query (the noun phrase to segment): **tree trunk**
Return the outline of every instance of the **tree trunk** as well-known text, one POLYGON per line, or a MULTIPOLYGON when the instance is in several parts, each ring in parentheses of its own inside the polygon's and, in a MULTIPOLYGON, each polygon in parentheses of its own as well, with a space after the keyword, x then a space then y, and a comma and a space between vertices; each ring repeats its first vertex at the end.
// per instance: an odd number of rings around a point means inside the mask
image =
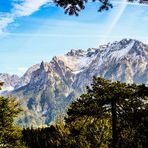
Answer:
POLYGON ((116 125, 117 121, 116 108, 116 101, 114 98, 111 103, 112 111, 112 139, 113 141, 112 142, 113 148, 116 148, 117 140, 117 134, 116 125))

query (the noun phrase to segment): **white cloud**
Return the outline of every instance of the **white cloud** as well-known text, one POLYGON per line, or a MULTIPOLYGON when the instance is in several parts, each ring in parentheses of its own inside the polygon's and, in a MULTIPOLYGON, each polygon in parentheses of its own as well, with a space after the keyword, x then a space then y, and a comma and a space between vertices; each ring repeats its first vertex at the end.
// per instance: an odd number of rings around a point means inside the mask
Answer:
POLYGON ((14 14, 18 17, 24 16, 28 16, 35 12, 36 10, 37 12, 40 8, 42 6, 50 2, 50 0, 25 0, 20 4, 16 3, 15 5, 14 3, 14 14))
POLYGON ((41 6, 43 6, 50 3, 52 1, 50 0, 13 0, 13 7, 10 13, 6 13, 6 14, 0 12, 0 35, 2 35, 6 32, 4 31, 8 26, 8 25, 14 22, 16 18, 26 16, 28 16, 39 10, 41 6))
POLYGON ((18 69, 17 67, 16 74, 20 76, 21 76, 26 72, 28 68, 24 67, 19 67, 18 69))
POLYGON ((6 15, 1 14, 0 17, 0 35, 4 34, 4 30, 8 25, 9 24, 13 22, 14 21, 13 16, 12 18, 10 14, 4 14, 6 15))
POLYGON ((25 67, 19 67, 17 70, 21 72, 24 72, 28 69, 25 67))

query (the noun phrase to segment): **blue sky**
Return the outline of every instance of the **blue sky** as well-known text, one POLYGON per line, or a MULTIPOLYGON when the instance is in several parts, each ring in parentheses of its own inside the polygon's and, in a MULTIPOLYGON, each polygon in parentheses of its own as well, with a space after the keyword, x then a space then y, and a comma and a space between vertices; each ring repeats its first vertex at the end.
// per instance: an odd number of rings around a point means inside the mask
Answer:
POLYGON ((86 49, 90 47, 97 47, 101 44, 118 40, 125 38, 132 38, 140 40, 144 42, 148 42, 148 5, 140 5, 135 3, 131 4, 131 3, 128 4, 124 2, 126 0, 115 1, 113 2, 114 8, 103 12, 98 14, 97 9, 99 8, 98 3, 88 3, 85 10, 81 12, 78 17, 65 15, 63 10, 60 8, 58 8, 52 4, 50 0, 0 0, 0 68, 1 66, 0 72, 7 72, 11 74, 17 74, 21 76, 25 71, 29 67, 34 64, 39 63, 43 60, 49 62, 53 56, 59 55, 67 53, 70 49, 86 49))

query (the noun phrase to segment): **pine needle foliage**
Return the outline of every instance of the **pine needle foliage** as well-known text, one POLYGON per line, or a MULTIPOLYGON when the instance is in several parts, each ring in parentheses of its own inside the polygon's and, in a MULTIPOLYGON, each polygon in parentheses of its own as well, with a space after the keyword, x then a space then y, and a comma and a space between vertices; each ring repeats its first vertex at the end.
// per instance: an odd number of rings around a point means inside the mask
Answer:
POLYGON ((147 147, 148 143, 148 87, 144 85, 127 84, 119 82, 112 82, 99 77, 94 77, 91 86, 87 87, 87 93, 83 94, 75 101, 70 105, 67 111, 67 114, 64 119, 58 118, 54 121, 56 122, 50 126, 45 128, 31 129, 23 129, 23 139, 26 145, 30 148, 68 148, 128 148, 126 147, 135 148, 143 148, 147 147), (114 114, 112 111, 114 107, 114 114), (114 126, 112 125, 115 121, 114 126))
MULTIPOLYGON (((73 129, 72 131, 73 135, 80 135, 86 125, 88 118, 92 118, 92 124, 94 124, 94 121, 108 121, 109 125, 108 130, 105 130, 112 135, 112 137, 108 136, 108 138, 101 141, 101 144, 105 144, 102 142, 108 143, 107 146, 118 147, 129 147, 133 148, 138 147, 143 147, 148 144, 147 136, 148 132, 148 88, 143 84, 141 85, 129 84, 118 82, 112 82, 99 77, 94 77, 93 82, 90 87, 87 87, 87 93, 80 96, 78 100, 72 103, 67 113, 68 117, 65 118, 65 120, 68 125, 72 125, 73 129), (79 120, 83 118, 86 117, 85 122, 86 120, 85 126, 84 125, 80 128, 77 129, 75 123, 79 120), (115 128, 113 128, 113 123, 113 119, 115 123, 115 128), (114 115, 112 111, 113 106, 114 108, 114 115), (109 128, 111 125, 112 128, 109 128), (115 135, 112 134, 115 133, 115 135), (114 106, 113 105, 114 101, 114 106)), ((104 128, 104 124, 101 124, 102 128, 104 128)), ((92 128, 88 128, 88 132, 92 128)), ((99 134, 97 138, 100 138, 99 134)), ((98 143, 99 147, 101 145, 98 143)))
MULTIPOLYGON (((22 148, 24 147, 22 143, 22 138, 21 129, 14 124, 14 120, 20 112, 21 111, 20 106, 20 104, 13 98, 8 98, 1 96, 0 97, 0 147, 5 148, 22 148)), ((0 83, 1 87, 3 84, 4 83, 0 83)))

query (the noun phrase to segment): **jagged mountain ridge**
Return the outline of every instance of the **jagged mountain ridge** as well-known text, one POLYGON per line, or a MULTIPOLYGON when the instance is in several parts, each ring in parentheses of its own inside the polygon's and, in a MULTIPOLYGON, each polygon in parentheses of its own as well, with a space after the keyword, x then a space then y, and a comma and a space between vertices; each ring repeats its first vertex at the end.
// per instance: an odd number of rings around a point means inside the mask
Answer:
POLYGON ((42 123, 49 124, 54 118, 58 114, 64 111, 66 106, 73 100, 78 96, 85 91, 85 86, 90 84, 93 76, 101 76, 107 79, 115 80, 130 83, 144 83, 148 86, 148 45, 144 44, 140 41, 129 39, 120 40, 122 41, 106 44, 108 45, 101 46, 97 49, 91 48, 86 51, 84 50, 72 50, 65 55, 61 56, 57 56, 52 59, 49 63, 42 62, 39 67, 35 70, 31 72, 29 82, 24 86, 14 90, 12 94, 17 97, 22 98, 23 104, 26 109, 25 114, 18 120, 19 124, 36 124, 38 125, 42 123))
POLYGON ((0 82, 5 82, 2 88, 4 92, 5 91, 9 91, 13 90, 15 86, 16 86, 19 81, 20 78, 16 75, 12 75, 5 73, 0 73, 0 82))
POLYGON ((19 88, 28 84, 29 83, 33 72, 40 68, 40 64, 36 64, 36 65, 31 66, 19 80, 17 84, 15 85, 15 89, 19 88))
POLYGON ((12 75, 11 75, 7 73, 0 73, 0 82, 4 82, 4 85, 3 85, 1 93, 11 91, 17 89, 26 85, 30 82, 31 76, 33 72, 40 68, 40 64, 36 64, 36 65, 31 66, 25 73, 22 77, 20 77, 17 75, 16 74, 12 75))
POLYGON ((107 79, 130 83, 143 83, 148 84, 148 46, 145 44, 136 40, 127 40, 125 39, 119 42, 115 42, 109 45, 109 47, 105 48, 101 53, 97 55, 96 59, 90 64, 89 68, 84 71, 83 74, 79 74, 78 77, 79 77, 75 83, 76 84, 80 84, 76 86, 78 87, 83 87, 84 84, 82 83, 81 79, 85 77, 87 77, 85 79, 89 81, 86 84, 91 81, 92 76, 95 75, 103 77, 107 79))

